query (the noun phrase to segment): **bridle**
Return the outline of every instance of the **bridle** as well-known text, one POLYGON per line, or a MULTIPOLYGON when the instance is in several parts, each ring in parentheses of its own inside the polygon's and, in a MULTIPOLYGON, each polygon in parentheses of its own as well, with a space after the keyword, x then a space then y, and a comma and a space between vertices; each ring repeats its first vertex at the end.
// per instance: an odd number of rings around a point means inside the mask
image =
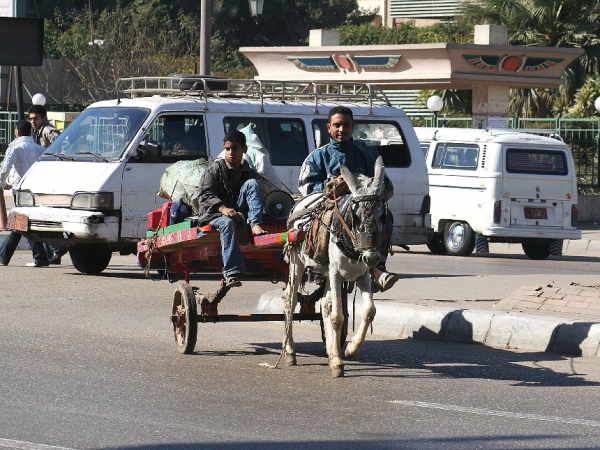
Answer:
POLYGON ((373 194, 365 194, 363 195, 347 195, 343 197, 338 197, 331 200, 334 204, 335 216, 330 228, 335 243, 345 256, 354 259, 360 259, 361 254, 369 250, 376 250, 381 248, 383 237, 382 233, 377 232, 380 236, 376 236, 374 218, 374 211, 377 204, 382 203, 384 207, 383 222, 385 223, 387 216, 388 207, 387 202, 381 195, 373 194), (352 211, 352 205, 358 205, 364 210, 363 221, 359 225, 361 229, 357 229, 352 211), (363 247, 363 243, 373 243, 375 240, 378 243, 377 247, 363 247), (345 217, 349 217, 350 227, 345 218, 345 217))

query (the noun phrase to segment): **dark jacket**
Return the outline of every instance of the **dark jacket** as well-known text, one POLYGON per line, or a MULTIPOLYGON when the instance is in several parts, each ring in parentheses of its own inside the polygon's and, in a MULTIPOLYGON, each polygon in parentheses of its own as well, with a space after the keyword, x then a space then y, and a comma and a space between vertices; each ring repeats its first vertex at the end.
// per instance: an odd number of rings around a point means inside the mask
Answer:
POLYGON ((227 207, 235 209, 236 201, 239 197, 241 186, 248 180, 257 178, 256 172, 249 166, 248 162, 244 159, 242 164, 240 178, 236 179, 233 169, 229 169, 228 165, 224 159, 217 159, 206 169, 201 178, 197 196, 198 208, 198 221, 200 225, 205 224, 220 216, 219 208, 223 205, 227 207))

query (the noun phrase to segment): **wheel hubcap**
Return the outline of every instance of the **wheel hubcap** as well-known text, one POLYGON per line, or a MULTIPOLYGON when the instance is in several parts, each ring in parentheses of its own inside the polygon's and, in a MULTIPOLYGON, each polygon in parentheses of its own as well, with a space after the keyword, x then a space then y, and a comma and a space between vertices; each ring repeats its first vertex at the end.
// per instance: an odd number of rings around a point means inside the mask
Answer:
POLYGON ((449 245, 453 248, 459 248, 463 244, 464 240, 464 226, 458 225, 451 228, 448 238, 449 245))

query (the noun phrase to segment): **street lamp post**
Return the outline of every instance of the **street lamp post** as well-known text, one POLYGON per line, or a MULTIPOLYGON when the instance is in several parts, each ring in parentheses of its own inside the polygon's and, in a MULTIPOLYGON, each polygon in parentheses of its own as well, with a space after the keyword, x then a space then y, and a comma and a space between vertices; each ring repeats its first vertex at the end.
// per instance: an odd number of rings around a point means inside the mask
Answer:
POLYGON ((434 95, 428 98, 427 105, 428 109, 433 112, 434 116, 434 126, 436 127, 438 126, 438 122, 437 118, 438 116, 438 112, 443 108, 444 104, 443 100, 440 96, 436 95, 434 95))
POLYGON ((210 65, 210 49, 211 27, 211 0, 201 0, 200 11, 200 62, 199 67, 200 75, 210 75, 211 66, 210 65))
MULTIPOLYGON (((209 76, 211 71, 211 55, 210 51, 211 29, 211 0, 201 0, 200 5, 200 54, 199 69, 200 75, 209 76)), ((257 23, 263 11, 264 0, 249 0, 250 13, 252 17, 257 23)))

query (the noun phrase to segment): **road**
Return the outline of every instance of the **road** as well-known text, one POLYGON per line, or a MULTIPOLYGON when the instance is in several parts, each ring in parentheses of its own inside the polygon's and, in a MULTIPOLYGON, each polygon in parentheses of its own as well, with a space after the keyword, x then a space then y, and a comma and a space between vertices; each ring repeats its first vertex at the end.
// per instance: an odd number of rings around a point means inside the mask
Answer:
MULTIPOLYGON (((99 276, 80 275, 69 265, 39 269, 23 268, 31 253, 18 251, 9 267, 0 267, 2 293, 0 307, 0 448, 46 449, 174 449, 405 448, 409 449, 450 448, 597 448, 600 437, 600 362, 594 358, 577 358, 545 353, 518 353, 465 344, 391 339, 371 334, 358 358, 347 363, 345 379, 331 379, 317 324, 295 325, 299 366, 273 370, 263 366, 277 362, 283 330, 282 323, 199 324, 199 343, 193 355, 177 354, 168 317, 175 285, 147 279, 131 257, 116 256, 106 272, 99 276)), ((488 288, 479 297, 495 296, 491 283, 499 282, 496 292, 507 290, 515 277, 533 279, 562 276, 591 280, 599 262, 589 258, 534 261, 512 256, 452 258, 417 252, 394 255, 389 266, 403 269, 406 277, 386 295, 401 297, 412 291, 423 292, 423 302, 434 283, 459 280, 462 291, 450 283, 446 296, 455 298, 477 292, 470 285, 484 279, 488 288)), ((275 288, 268 280, 252 278, 222 302, 221 312, 252 312, 260 293, 275 288)), ((214 289, 218 277, 212 275, 193 280, 203 293, 214 289)))

